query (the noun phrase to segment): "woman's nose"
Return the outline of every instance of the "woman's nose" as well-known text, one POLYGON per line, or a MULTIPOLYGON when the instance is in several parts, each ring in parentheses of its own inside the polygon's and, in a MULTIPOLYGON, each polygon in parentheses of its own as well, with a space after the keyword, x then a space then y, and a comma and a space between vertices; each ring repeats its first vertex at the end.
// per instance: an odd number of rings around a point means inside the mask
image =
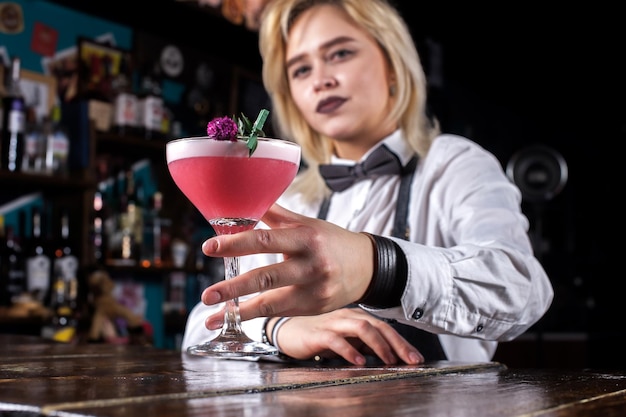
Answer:
POLYGON ((337 83, 336 79, 330 76, 326 75, 322 75, 318 77, 314 83, 314 87, 315 91, 322 91, 331 88, 336 87, 337 83))

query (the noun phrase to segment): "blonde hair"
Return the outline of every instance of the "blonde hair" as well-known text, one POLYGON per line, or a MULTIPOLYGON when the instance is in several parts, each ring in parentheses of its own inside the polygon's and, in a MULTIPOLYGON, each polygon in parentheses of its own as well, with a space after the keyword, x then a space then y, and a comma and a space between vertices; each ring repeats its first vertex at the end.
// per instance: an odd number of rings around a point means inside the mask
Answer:
POLYGON ((263 83, 272 101, 272 115, 275 128, 282 137, 293 140, 301 145, 303 158, 308 168, 294 184, 294 188, 309 202, 322 197, 328 192, 317 168, 319 164, 328 163, 333 151, 332 140, 313 130, 307 123, 292 99, 285 67, 286 44, 291 25, 300 14, 317 5, 329 4, 343 9, 354 22, 377 41, 389 61, 390 69, 396 80, 395 103, 388 117, 397 121, 405 139, 420 157, 425 157, 434 137, 439 133, 438 124, 429 119, 426 112, 426 79, 416 47, 405 22, 396 9, 385 0, 270 0, 264 10, 259 31, 259 47, 263 62, 263 83))

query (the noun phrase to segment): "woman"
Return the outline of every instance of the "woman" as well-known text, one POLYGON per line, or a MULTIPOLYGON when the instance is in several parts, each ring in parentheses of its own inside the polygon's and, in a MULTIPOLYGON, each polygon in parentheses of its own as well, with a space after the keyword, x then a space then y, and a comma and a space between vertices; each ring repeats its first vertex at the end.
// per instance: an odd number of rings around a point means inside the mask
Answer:
POLYGON ((284 138, 292 138, 301 145, 307 168, 263 219, 264 226, 253 231, 207 239, 202 250, 208 256, 258 255, 244 257, 243 272, 236 280, 218 282, 203 291, 202 300, 190 315, 182 348, 213 338, 223 321, 220 303, 235 296, 243 297, 240 310, 246 332, 260 341, 263 334, 286 355, 296 359, 337 356, 361 366, 371 354, 388 364, 400 362, 414 364, 429 360, 489 361, 499 341, 511 340, 525 331, 545 314, 554 296, 549 280, 533 253, 527 233, 528 222, 520 210, 521 192, 505 177, 497 158, 466 138, 442 134, 426 115, 426 82, 420 60, 407 27, 395 9, 383 0, 272 0, 265 9, 260 30, 260 50, 264 60, 263 81, 272 98, 276 125, 284 138), (427 342, 420 341, 394 322, 425 330, 427 342), (356 183, 338 176, 341 164, 359 173, 356 183), (383 175, 374 176, 354 164, 365 160, 383 175), (397 170, 387 173, 388 164, 397 170), (356 303, 357 308, 341 308, 356 303))

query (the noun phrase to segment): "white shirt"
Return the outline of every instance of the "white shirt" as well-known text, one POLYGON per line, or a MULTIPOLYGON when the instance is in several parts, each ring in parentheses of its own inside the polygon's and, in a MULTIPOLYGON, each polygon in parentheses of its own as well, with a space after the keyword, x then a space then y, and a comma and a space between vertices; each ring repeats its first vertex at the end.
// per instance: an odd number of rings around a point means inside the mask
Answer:
MULTIPOLYGON (((544 315, 553 300, 553 289, 545 272, 533 253, 528 234, 528 221, 521 211, 521 194, 516 186, 505 176, 498 159, 474 142, 456 135, 440 135, 434 141, 426 158, 419 160, 411 187, 408 222, 410 229, 410 240, 393 238, 405 252, 408 264, 408 279, 400 306, 388 309, 366 309, 380 317, 391 318, 437 334, 448 359, 455 361, 489 361, 494 356, 498 341, 509 341, 523 333, 544 315)), ((400 177, 385 176, 372 180, 363 180, 344 191, 333 193, 327 220, 353 231, 364 231, 383 236, 390 236, 393 225, 400 177)), ((204 322, 209 313, 219 307, 208 307, 200 303, 190 313, 183 341, 182 348, 214 338, 218 332, 205 329, 204 322)), ((284 194, 278 203, 293 211, 312 217, 317 217, 319 206, 303 205, 298 195, 284 194)), ((383 141, 406 165, 413 154, 397 131, 383 141)), ((280 256, 263 254, 243 257, 241 261, 242 272, 264 263, 282 261, 280 256)), ((260 340, 263 318, 243 322, 243 328, 252 339, 260 340)), ((354 164, 334 157, 333 163, 354 164)))

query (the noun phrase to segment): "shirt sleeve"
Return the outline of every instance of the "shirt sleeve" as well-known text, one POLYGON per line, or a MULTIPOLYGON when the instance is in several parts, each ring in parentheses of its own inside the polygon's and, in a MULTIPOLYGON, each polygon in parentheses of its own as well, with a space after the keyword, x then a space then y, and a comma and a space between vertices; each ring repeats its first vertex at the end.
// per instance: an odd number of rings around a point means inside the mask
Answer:
POLYGON ((380 310, 368 309, 383 317, 395 319, 431 332, 485 340, 508 341, 520 335, 541 318, 552 302, 553 290, 545 271, 534 255, 528 234, 528 221, 521 211, 521 194, 515 185, 507 178, 495 157, 467 139, 449 141, 444 138, 436 141, 421 169, 417 171, 411 198, 410 216, 411 236, 410 241, 394 238, 406 255, 408 263, 408 279, 400 307, 380 310))

